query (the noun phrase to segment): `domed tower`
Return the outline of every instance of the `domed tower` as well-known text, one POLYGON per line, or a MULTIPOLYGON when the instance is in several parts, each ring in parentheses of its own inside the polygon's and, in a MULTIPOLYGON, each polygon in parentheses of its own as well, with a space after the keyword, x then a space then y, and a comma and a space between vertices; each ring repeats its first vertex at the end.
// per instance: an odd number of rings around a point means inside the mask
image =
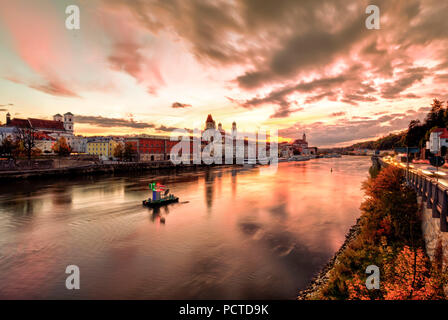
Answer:
POLYGON ((225 130, 222 128, 222 124, 220 122, 218 125, 218 129, 221 134, 224 135, 225 134, 225 130))
POLYGON ((64 126, 65 130, 69 132, 69 133, 73 133, 74 131, 74 125, 73 114, 69 112, 68 112, 64 114, 64 126))
POLYGON ((55 114, 53 117, 53 120, 55 121, 59 121, 61 122, 63 121, 63 117, 62 115, 58 113, 59 114, 55 114))
POLYGON ((205 128, 206 130, 211 129, 216 129, 216 125, 214 120, 213 119, 211 114, 209 114, 206 121, 206 125, 205 128))
POLYGON ((11 116, 9 112, 6 114, 6 124, 9 125, 11 121, 11 116))
POLYGON ((231 133, 234 138, 236 136, 237 128, 235 120, 232 124, 232 126, 231 133))

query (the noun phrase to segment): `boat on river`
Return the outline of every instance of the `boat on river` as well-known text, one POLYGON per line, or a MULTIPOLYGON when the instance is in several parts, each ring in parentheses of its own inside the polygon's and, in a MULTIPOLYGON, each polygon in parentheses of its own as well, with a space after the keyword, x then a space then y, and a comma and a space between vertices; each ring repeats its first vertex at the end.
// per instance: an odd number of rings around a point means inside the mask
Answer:
POLYGON ((150 182, 149 187, 152 192, 152 198, 148 198, 147 200, 143 200, 142 203, 145 206, 151 208, 155 208, 170 204, 179 202, 179 198, 169 193, 169 189, 165 186, 158 183, 151 183, 150 182))

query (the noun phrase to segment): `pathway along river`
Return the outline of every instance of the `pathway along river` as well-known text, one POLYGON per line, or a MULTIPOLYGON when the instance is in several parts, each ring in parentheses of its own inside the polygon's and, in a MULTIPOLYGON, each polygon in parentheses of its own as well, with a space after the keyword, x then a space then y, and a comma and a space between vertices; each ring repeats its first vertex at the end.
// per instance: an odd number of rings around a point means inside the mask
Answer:
POLYGON ((305 162, 280 163, 277 172, 273 174, 259 168, 225 167, 178 174, 101 176, 70 179, 27 181, 2 183, 0 187, 0 298, 53 299, 110 299, 293 299, 339 248, 349 227, 355 223, 363 196, 360 184, 367 178, 370 157, 348 157, 312 160, 305 162), (169 186, 171 191, 180 197, 180 203, 163 208, 157 213, 141 206, 141 201, 149 195, 148 183, 158 181, 169 186), (66 290, 65 284, 67 265, 77 265, 80 269, 81 290, 66 290))

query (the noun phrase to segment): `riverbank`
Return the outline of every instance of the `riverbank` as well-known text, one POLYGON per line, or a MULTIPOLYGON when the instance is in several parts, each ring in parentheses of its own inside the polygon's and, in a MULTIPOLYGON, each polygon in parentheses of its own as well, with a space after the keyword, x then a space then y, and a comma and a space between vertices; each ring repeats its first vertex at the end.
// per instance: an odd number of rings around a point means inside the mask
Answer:
POLYGON ((361 206, 361 216, 355 225, 350 229, 342 246, 332 259, 321 271, 306 289, 299 293, 298 300, 319 300, 323 299, 336 300, 356 299, 365 300, 422 300, 445 299, 444 288, 448 280, 448 274, 446 265, 443 260, 443 246, 439 245, 433 254, 428 254, 424 224, 425 213, 414 190, 405 183, 403 171, 398 168, 390 166, 379 171, 371 170, 372 177, 364 183, 365 199, 361 206), (369 276, 365 271, 372 268, 378 269, 377 288, 367 289, 366 282, 369 276))
MULTIPOLYGON (((67 177, 85 175, 96 175, 129 172, 158 171, 163 170, 173 171, 182 170, 195 170, 200 168, 209 167, 215 165, 182 165, 184 164, 175 165, 169 161, 163 162, 141 163, 125 163, 103 164, 91 164, 72 167, 68 167, 45 169, 30 170, 8 171, 0 171, 0 181, 30 179, 53 177, 67 177)), ((227 165, 219 165, 223 167, 227 165)))
POLYGON ((350 244, 350 243, 354 241, 358 235, 360 231, 360 219, 358 218, 355 224, 350 228, 345 237, 345 241, 340 248, 329 261, 321 270, 311 281, 309 285, 304 289, 299 292, 297 299, 300 300, 313 300, 318 299, 318 295, 321 289, 328 283, 330 274, 333 269, 339 262, 338 260, 339 258, 350 244))

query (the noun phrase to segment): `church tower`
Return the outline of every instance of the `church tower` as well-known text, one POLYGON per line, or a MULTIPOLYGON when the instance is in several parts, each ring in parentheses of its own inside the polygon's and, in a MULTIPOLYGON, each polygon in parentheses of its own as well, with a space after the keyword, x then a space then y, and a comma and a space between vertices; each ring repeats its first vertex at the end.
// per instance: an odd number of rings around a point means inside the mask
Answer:
POLYGON ((209 114, 206 121, 206 125, 205 128, 206 130, 211 129, 216 129, 216 125, 214 120, 213 119, 211 114, 209 114))
POLYGON ((304 131, 302 140, 305 142, 306 142, 306 135, 304 131))
POLYGON ((74 122, 73 117, 74 117, 72 113, 68 112, 64 114, 64 127, 67 132, 72 133, 74 132, 74 122))
POLYGON ((58 113, 59 114, 55 114, 53 117, 53 120, 55 121, 59 121, 61 122, 63 121, 63 117, 62 115, 58 113))

